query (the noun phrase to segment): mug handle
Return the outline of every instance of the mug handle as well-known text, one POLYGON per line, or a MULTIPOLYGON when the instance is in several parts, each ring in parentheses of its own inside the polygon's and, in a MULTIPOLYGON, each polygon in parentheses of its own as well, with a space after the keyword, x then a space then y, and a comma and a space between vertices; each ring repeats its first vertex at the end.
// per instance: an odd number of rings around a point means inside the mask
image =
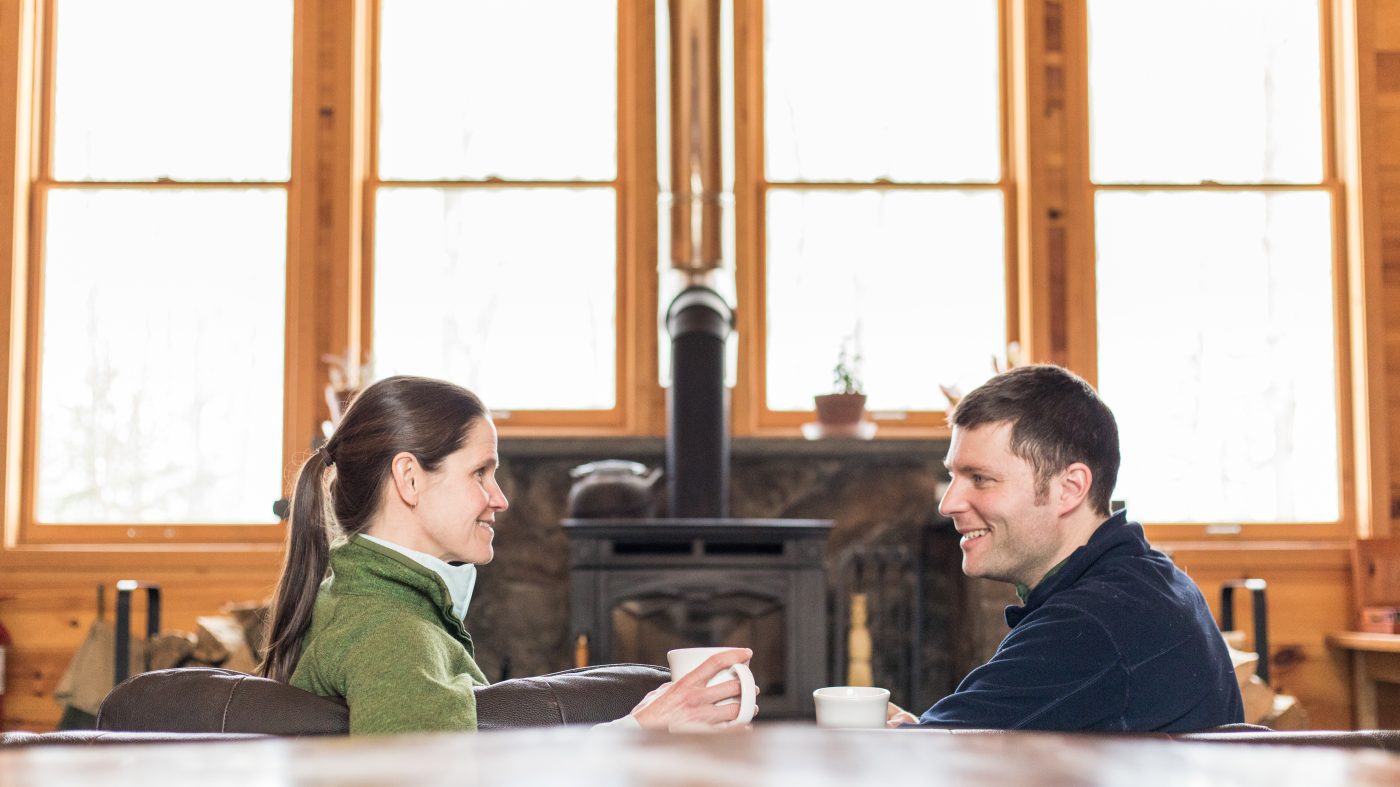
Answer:
POLYGON ((730 725, 735 726, 747 725, 752 719, 756 709, 756 684, 748 663, 740 662, 731 666, 741 682, 740 709, 738 716, 730 725))

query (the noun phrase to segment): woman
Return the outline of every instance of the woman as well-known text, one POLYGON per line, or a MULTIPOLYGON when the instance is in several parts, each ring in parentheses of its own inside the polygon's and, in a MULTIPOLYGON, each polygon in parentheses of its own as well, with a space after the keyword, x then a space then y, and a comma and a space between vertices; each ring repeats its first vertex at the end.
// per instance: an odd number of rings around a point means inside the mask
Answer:
MULTIPOLYGON (((474 645, 462 622, 474 586, 476 566, 491 562, 497 515, 509 507, 497 481, 497 434, 488 412, 476 396, 457 385, 425 378, 398 376, 372 384, 355 399, 327 444, 303 464, 293 494, 286 560, 273 604, 262 674, 323 696, 344 697, 349 708, 351 734, 477 729, 474 687, 488 684, 474 659, 474 645)), ((718 724, 735 719, 739 706, 714 704, 740 693, 737 680, 706 688, 707 680, 752 654, 743 648, 718 654, 680 680, 654 690, 617 725, 650 728, 718 724)))

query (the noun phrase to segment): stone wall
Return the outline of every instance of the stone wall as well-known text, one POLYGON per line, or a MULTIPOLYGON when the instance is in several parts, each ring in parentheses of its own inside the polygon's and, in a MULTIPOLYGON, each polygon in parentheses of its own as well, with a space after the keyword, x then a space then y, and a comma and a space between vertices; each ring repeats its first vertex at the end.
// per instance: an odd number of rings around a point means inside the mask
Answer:
MULTIPOLYGON (((966 580, 960 573, 956 533, 937 513, 938 484, 947 476, 941 465, 947 443, 940 441, 825 441, 735 440, 731 465, 731 514, 737 517, 834 519, 835 525, 828 546, 827 562, 834 628, 845 616, 836 606, 847 589, 897 595, 899 581, 912 579, 869 570, 869 562, 899 549, 922 564, 922 645, 918 659, 918 696, 908 697, 898 676, 909 669, 910 639, 900 626, 872 618, 875 682, 892 688, 896 699, 920 710, 951 690, 966 671, 987 658, 1005 631, 1000 606, 1015 598, 1003 585, 966 580), (852 577, 853 557, 861 556, 864 577, 852 577)), ((568 545, 559 523, 564 518, 571 468, 586 461, 609 458, 636 460, 653 467, 664 465, 664 445, 660 438, 583 440, 503 439, 501 482, 512 504, 496 533, 497 559, 482 571, 467 622, 478 644, 478 661, 491 679, 549 672, 573 666, 573 645, 569 630, 568 545)), ((833 683, 842 680, 839 662, 833 672, 833 683)), ((833 634, 833 659, 841 652, 833 634)))

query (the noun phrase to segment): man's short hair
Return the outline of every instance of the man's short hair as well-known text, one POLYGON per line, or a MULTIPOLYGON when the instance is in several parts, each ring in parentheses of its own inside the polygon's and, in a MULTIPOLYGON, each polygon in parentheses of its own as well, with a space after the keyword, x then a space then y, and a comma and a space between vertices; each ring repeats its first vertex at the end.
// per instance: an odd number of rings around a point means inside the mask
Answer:
POLYGON ((1088 499, 1097 512, 1107 517, 1121 459, 1116 421, 1109 409, 1085 380, 1056 365, 1031 365, 1012 369, 996 376, 963 397, 948 416, 951 426, 965 429, 1001 422, 1011 422, 1010 451, 1034 467, 1038 502, 1043 502, 1051 478, 1074 462, 1083 462, 1093 474, 1088 499))

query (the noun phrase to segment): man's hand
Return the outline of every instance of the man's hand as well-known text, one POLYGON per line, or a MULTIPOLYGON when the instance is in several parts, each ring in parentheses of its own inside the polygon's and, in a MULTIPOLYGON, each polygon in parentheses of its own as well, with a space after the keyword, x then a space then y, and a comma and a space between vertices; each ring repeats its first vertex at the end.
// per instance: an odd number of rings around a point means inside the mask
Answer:
POLYGON ((661 729, 707 727, 733 722, 739 714, 740 704, 715 705, 722 700, 740 697, 741 685, 737 679, 723 682, 711 687, 706 686, 709 680, 735 664, 749 660, 752 656, 751 649, 737 648, 712 655, 680 680, 664 684, 646 695, 630 714, 643 729, 661 729))
POLYGON ((887 714, 887 727, 893 728, 898 727, 904 724, 919 724, 919 718, 901 708, 893 703, 888 703, 887 714))

